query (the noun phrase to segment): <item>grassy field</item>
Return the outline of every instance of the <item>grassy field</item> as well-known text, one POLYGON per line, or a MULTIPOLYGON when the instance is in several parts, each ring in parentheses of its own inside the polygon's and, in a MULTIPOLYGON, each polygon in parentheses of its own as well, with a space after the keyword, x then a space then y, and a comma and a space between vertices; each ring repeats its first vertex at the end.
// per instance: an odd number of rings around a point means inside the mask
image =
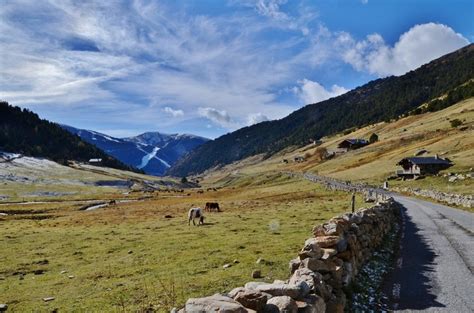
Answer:
POLYGON ((2 205, 0 210, 11 214, 0 219, 0 303, 7 303, 11 312, 40 311, 49 312, 54 309, 61 311, 143 311, 151 306, 161 312, 183 304, 186 298, 229 290, 251 279, 250 274, 254 269, 261 269, 266 281, 288 278, 288 260, 295 257, 305 239, 310 236, 312 227, 349 208, 349 195, 342 193, 327 192, 317 185, 275 174, 268 173, 257 176, 240 174, 233 178, 232 185, 215 191, 155 192, 150 199, 119 204, 94 211, 79 211, 80 204, 68 202, 22 205, 2 205), (223 209, 223 213, 208 213, 205 227, 187 226, 186 211, 192 205, 202 205, 208 201, 218 201, 223 209), (52 302, 43 302, 44 297, 55 297, 52 302), (258 258, 262 258, 266 261, 256 265, 258 258), (233 264, 225 270, 223 264, 233 264))

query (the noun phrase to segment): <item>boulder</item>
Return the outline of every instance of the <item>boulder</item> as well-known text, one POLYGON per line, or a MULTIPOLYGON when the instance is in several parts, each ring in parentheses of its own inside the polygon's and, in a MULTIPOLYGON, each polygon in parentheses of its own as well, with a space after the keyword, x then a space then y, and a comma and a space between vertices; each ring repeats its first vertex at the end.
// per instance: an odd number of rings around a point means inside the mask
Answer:
POLYGON ((0 304, 0 312, 4 312, 7 311, 8 307, 8 305, 6 304, 0 304))
POLYGON ((320 260, 311 258, 307 258, 302 261, 301 264, 302 267, 310 269, 312 271, 319 272, 323 274, 329 272, 334 271, 335 267, 334 263, 328 260, 320 260))
POLYGON ((238 287, 231 290, 231 291, 227 293, 227 296, 231 298, 234 298, 237 294, 238 293, 244 291, 245 291, 247 290, 243 287, 238 287))
POLYGON ((217 294, 212 296, 201 298, 190 298, 186 303, 185 308, 185 312, 211 312, 234 313, 245 313, 250 312, 238 302, 233 299, 229 297, 217 294))
POLYGON ((287 313, 297 313, 298 309, 296 302, 291 298, 287 296, 276 296, 278 297, 274 297, 267 301, 264 312, 271 313, 278 313, 282 312, 287 313))
POLYGON ((233 299, 241 304, 245 307, 259 312, 263 310, 267 301, 267 300, 272 297, 268 294, 254 290, 245 290, 245 289, 236 293, 233 299))

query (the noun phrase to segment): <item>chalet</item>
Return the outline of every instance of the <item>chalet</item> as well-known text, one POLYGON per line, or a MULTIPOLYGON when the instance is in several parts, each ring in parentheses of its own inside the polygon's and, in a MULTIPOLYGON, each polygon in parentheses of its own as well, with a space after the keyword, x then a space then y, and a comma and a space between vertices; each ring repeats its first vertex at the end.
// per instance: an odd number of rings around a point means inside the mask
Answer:
POLYGON ((100 164, 102 163, 102 159, 100 158, 92 158, 94 159, 89 159, 88 163, 94 165, 100 164))
POLYGON ((347 152, 347 151, 352 150, 358 149, 365 146, 369 144, 369 143, 367 140, 363 139, 346 139, 344 140, 338 144, 338 148, 339 150, 347 152))
POLYGON ((412 157, 404 158, 396 164, 402 167, 402 169, 396 171, 397 176, 407 178, 415 178, 420 176, 437 174, 440 171, 446 169, 452 165, 451 160, 440 158, 437 154, 433 157, 412 157))
POLYGON ((300 163, 305 161, 305 158, 301 156, 298 156, 294 158, 294 162, 300 163))

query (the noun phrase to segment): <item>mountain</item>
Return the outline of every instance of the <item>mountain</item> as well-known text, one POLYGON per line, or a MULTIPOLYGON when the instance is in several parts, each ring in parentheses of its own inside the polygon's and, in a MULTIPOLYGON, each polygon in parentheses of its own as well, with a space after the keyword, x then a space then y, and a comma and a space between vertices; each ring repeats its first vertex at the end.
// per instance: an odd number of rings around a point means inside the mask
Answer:
POLYGON ((209 140, 198 136, 183 134, 164 134, 157 132, 147 132, 134 137, 124 138, 116 138, 97 132, 89 130, 79 129, 66 125, 60 125, 66 130, 81 137, 85 141, 98 147, 110 155, 129 165, 142 170, 148 174, 161 176, 181 157, 193 149, 209 140))
POLYGON ((345 94, 314 104, 307 105, 280 120, 263 122, 252 126, 243 128, 208 142, 199 147, 181 159, 167 173, 171 175, 182 176, 192 173, 199 173, 213 167, 227 164, 254 155, 263 153, 269 156, 289 146, 301 146, 308 143, 310 139, 316 139, 348 129, 355 128, 374 123, 395 119, 417 108, 425 102, 439 97, 474 78, 474 44, 465 47, 422 66, 415 70, 398 77, 393 76, 372 81, 345 94))
POLYGON ((133 170, 132 168, 119 161, 113 157, 108 155, 95 146, 84 141, 79 137, 74 135, 60 127, 59 125, 40 118, 38 115, 28 110, 9 105, 8 102, 0 101, 0 150, 13 153, 18 153, 28 156, 47 158, 62 164, 67 164, 67 160, 73 160, 85 162, 93 158, 101 158, 103 165, 114 168, 128 170, 133 170))

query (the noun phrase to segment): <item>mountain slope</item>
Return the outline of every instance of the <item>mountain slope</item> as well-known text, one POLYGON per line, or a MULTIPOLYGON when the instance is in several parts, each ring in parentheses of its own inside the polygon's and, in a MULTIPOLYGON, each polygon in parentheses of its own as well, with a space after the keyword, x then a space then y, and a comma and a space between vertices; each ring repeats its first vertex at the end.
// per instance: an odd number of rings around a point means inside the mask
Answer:
POLYGON ((63 164, 70 160, 85 162, 92 158, 102 158, 103 165, 120 169, 131 170, 133 169, 114 158, 106 154, 101 150, 78 137, 66 131, 56 124, 46 120, 40 119, 38 115, 26 109, 23 109, 9 105, 8 102, 0 101, 0 149, 8 152, 19 153, 30 156, 47 158, 63 164))
POLYGON ((238 130, 220 137, 201 146, 176 163, 168 172, 172 175, 181 176, 193 173, 199 173, 212 167, 227 164, 246 157, 261 153, 269 155, 293 145, 304 145, 311 139, 315 139, 350 128, 357 127, 395 118, 416 108, 425 102, 440 96, 473 78, 474 78, 474 45, 471 44, 457 51, 442 57, 402 76, 379 79, 357 88, 343 95, 314 104, 308 105, 294 112, 281 120, 265 122, 238 130))
POLYGON ((173 134, 171 135, 154 132, 148 132, 134 137, 126 138, 116 138, 97 132, 88 130, 80 129, 65 125, 60 125, 66 130, 81 137, 85 141, 98 147, 110 155, 115 157, 126 164, 143 170, 145 173, 155 175, 162 175, 182 156, 208 140, 199 136, 173 134))

